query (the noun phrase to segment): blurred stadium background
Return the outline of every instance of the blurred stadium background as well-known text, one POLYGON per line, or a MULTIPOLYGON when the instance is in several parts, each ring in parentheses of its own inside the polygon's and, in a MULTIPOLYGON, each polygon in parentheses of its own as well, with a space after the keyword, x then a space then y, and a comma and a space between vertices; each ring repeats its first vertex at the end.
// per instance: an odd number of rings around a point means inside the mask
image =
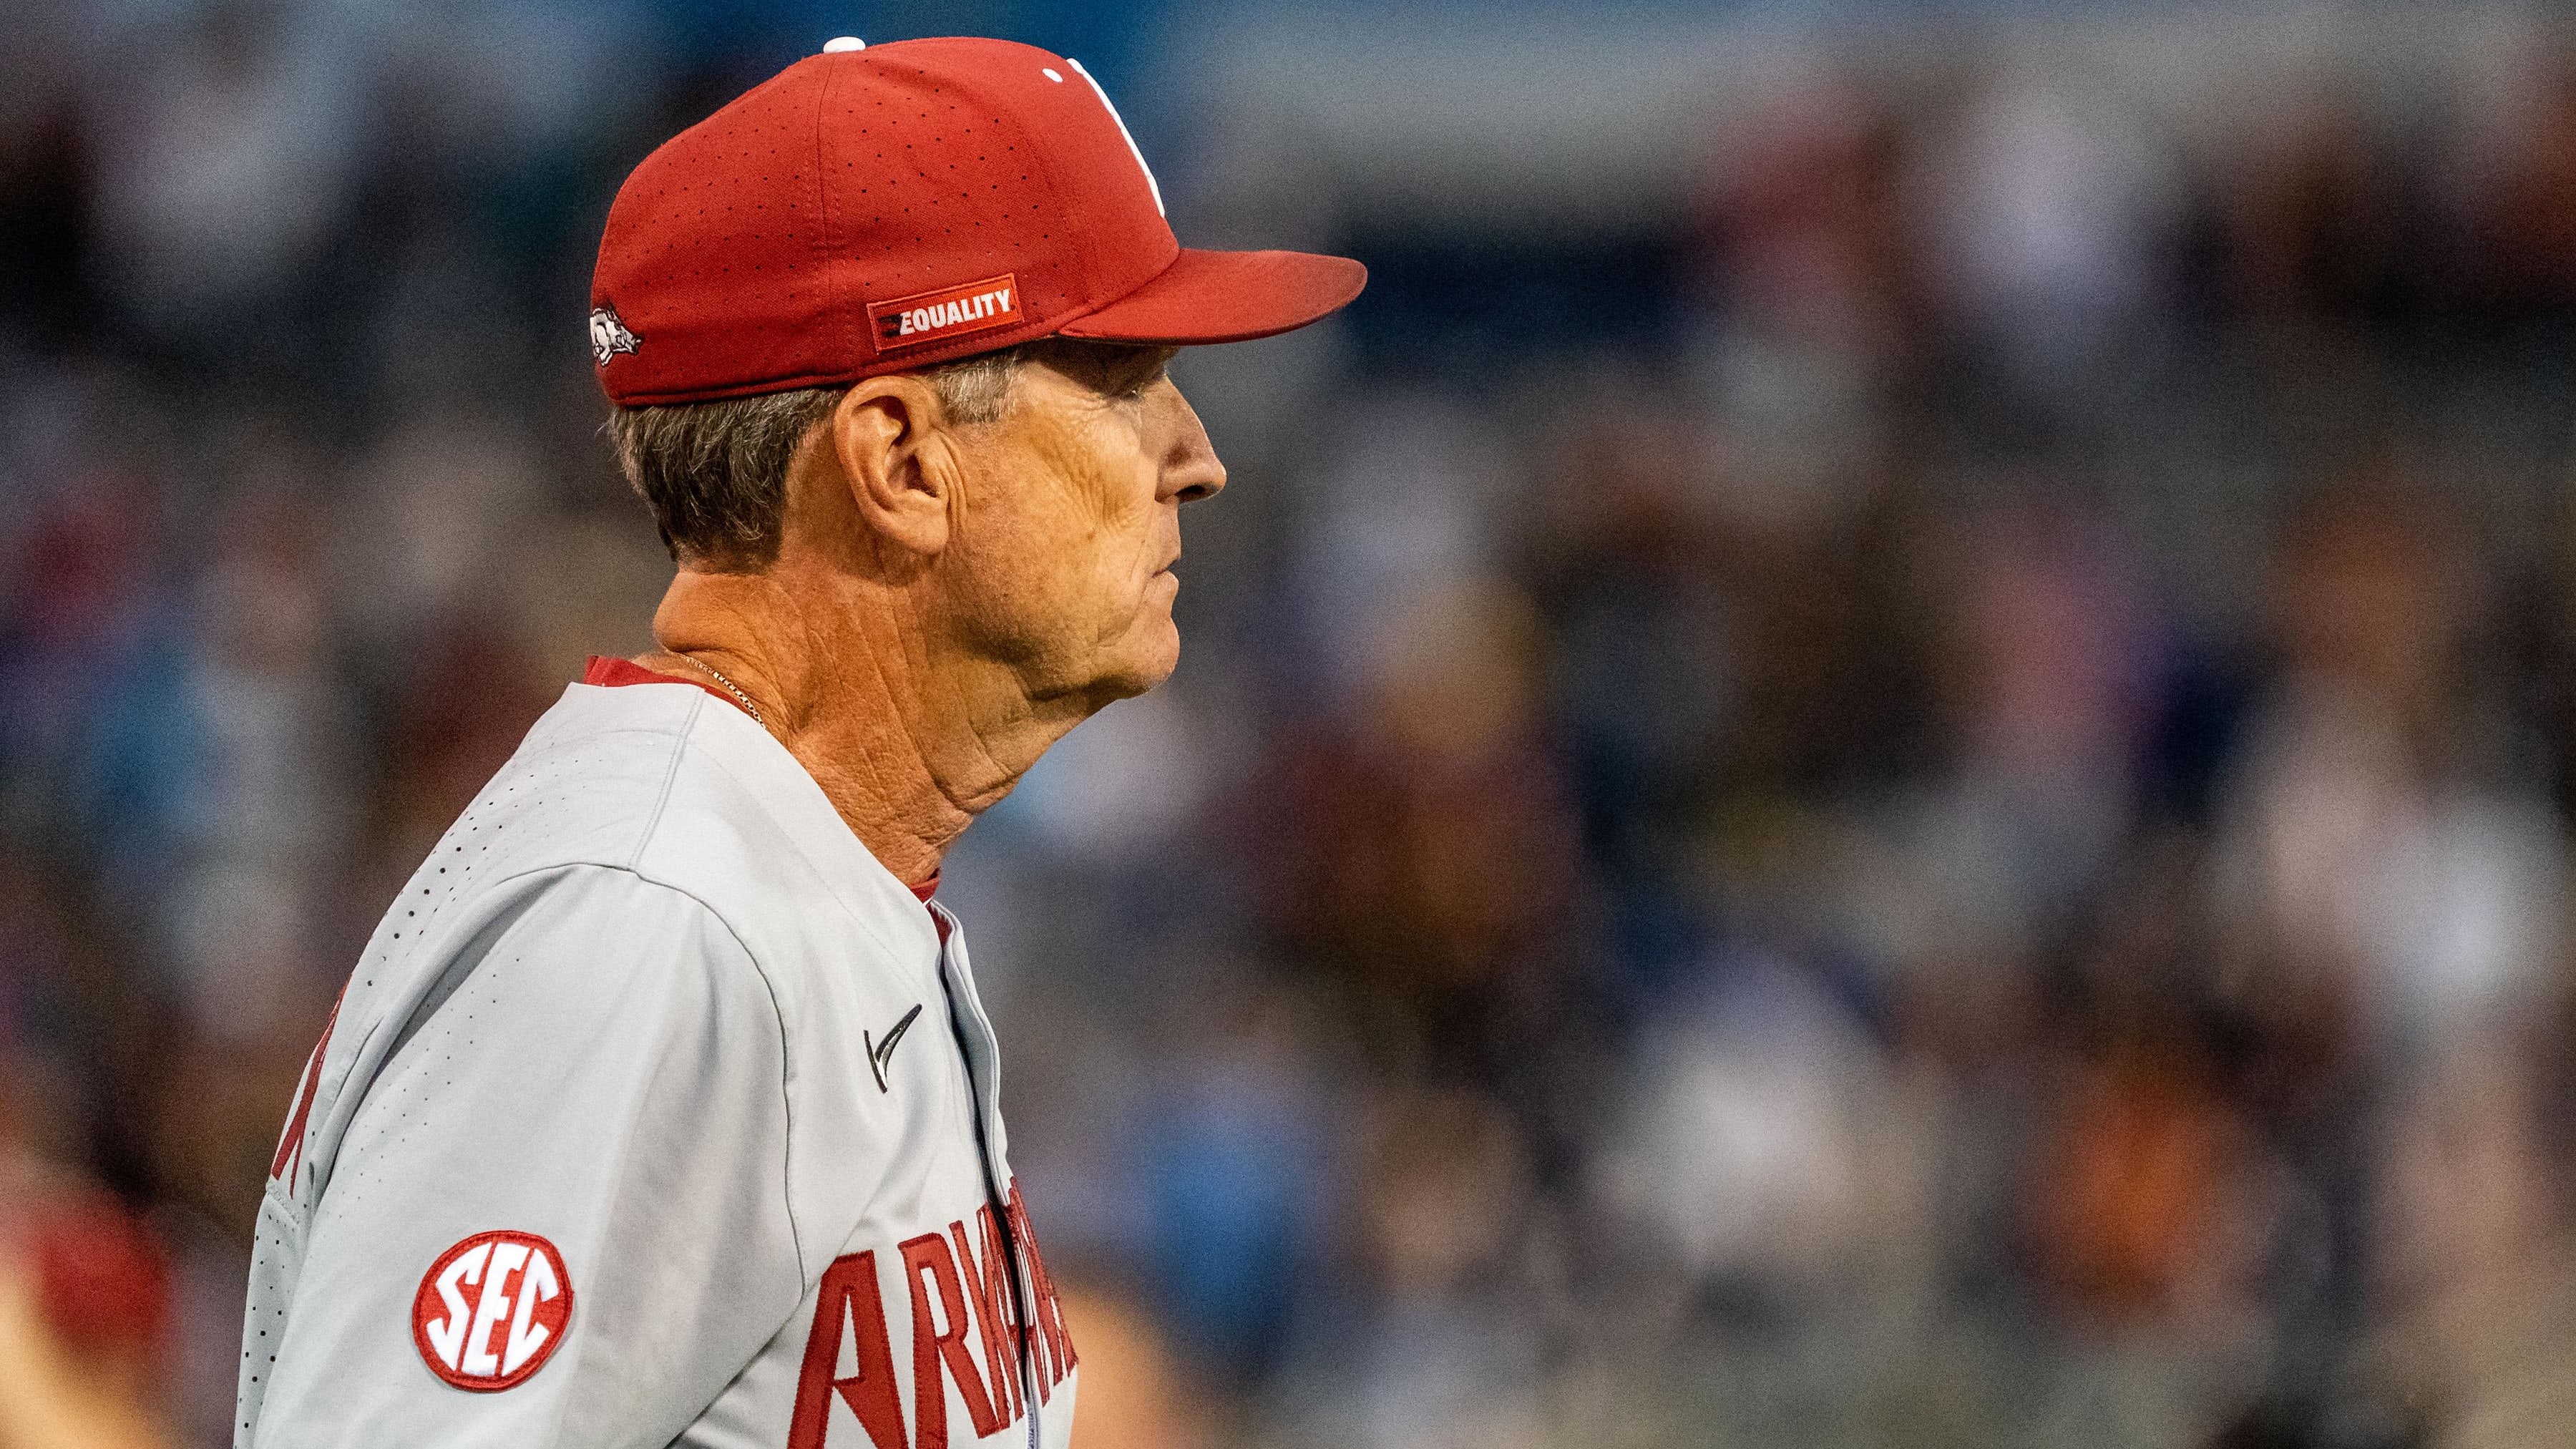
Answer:
POLYGON ((1003 34, 1083 57, 1121 101, 1191 241, 1344 249, 1371 265, 1370 292, 1333 326, 1181 361, 1236 486, 1192 521, 1179 678, 1085 727, 970 835, 945 872, 1012 1054, 1006 1092, 1033 1211, 1078 1298, 1086 1449, 2016 1445, 2042 1449, 2499 1449, 2576 1443, 2569 809, 2576 801, 2576 28, 2520 7, 1812 3, 1786 7, 957 3, 933 7, 655 0, 13 0, 0 68, 0 1238, 0 1446, 52 1449, 40 1400, 139 1406, 118 1443, 228 1444, 246 1237, 293 1082, 352 953, 401 877, 589 654, 635 651, 668 565, 608 466, 582 323, 595 231, 618 178, 656 142, 831 35, 1003 34))

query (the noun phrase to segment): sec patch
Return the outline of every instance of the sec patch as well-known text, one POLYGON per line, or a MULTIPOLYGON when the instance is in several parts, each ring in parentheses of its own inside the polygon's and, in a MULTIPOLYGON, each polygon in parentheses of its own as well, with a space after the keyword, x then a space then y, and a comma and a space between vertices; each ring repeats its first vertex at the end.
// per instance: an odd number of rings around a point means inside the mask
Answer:
POLYGON ((561 1343, 573 1308, 573 1284, 561 1255, 546 1238, 523 1232, 496 1230, 470 1236, 441 1255, 421 1280, 412 1314, 415 1342, 427 1366, 448 1384, 471 1391, 488 1392, 510 1389, 536 1373, 561 1343))

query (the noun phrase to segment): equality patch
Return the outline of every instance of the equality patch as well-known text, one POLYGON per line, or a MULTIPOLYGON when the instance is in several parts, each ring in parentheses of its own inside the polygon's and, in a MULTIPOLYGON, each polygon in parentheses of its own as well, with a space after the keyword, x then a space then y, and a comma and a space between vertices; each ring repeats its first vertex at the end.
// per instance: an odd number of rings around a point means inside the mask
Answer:
POLYGON ((416 1345, 429 1368, 450 1385, 473 1392, 511 1389, 537 1372, 561 1343, 572 1311, 573 1293, 570 1276, 558 1251, 545 1237, 500 1229, 477 1234, 451 1247, 430 1267, 417 1290, 412 1318, 416 1345))
POLYGON ((868 305, 872 337, 879 353, 945 340, 960 335, 1011 325, 1023 320, 1015 274, 1005 274, 996 278, 868 305))

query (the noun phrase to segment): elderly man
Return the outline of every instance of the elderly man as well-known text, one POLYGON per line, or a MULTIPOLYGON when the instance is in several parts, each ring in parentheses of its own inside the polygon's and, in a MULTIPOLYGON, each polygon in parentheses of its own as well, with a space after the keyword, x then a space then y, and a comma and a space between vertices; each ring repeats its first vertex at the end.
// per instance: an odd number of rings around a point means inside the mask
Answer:
POLYGON ((639 660, 595 660, 436 848, 372 939, 307 1070, 273 1166, 253 1267, 236 1441, 240 1446, 599 1445, 909 1449, 1068 1442, 1078 1355, 1010 1169, 997 1095, 998 1058, 955 919, 930 898, 944 850, 1057 739, 1106 703, 1151 688, 1174 669, 1178 505, 1219 492, 1226 474, 1164 366, 1177 345, 1257 337, 1308 323, 1356 296, 1363 269, 1338 257, 1180 250, 1148 170, 1106 97, 1077 63, 1027 46, 963 39, 826 47, 659 148, 626 181, 606 222, 589 329, 620 456, 680 566, 639 660))

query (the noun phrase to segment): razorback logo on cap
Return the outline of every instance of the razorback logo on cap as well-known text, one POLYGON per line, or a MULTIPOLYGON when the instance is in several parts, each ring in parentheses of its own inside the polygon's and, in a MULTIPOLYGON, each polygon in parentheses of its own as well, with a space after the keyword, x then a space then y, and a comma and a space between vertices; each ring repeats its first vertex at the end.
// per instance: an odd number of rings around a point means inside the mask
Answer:
POLYGON ((968 333, 1006 326, 1023 320, 1015 273, 994 278, 869 305, 872 337, 879 352, 925 344, 968 333))
POLYGON ((545 1237, 498 1229, 471 1236, 443 1253, 421 1280, 412 1314, 415 1342, 427 1366, 448 1384, 471 1391, 488 1392, 515 1387, 540 1369, 563 1339, 573 1306, 573 1284, 559 1252, 545 1237))
POLYGON ((593 309, 589 317, 589 330, 594 359, 603 368, 617 355, 636 353, 641 340, 624 324, 612 306, 593 309))

